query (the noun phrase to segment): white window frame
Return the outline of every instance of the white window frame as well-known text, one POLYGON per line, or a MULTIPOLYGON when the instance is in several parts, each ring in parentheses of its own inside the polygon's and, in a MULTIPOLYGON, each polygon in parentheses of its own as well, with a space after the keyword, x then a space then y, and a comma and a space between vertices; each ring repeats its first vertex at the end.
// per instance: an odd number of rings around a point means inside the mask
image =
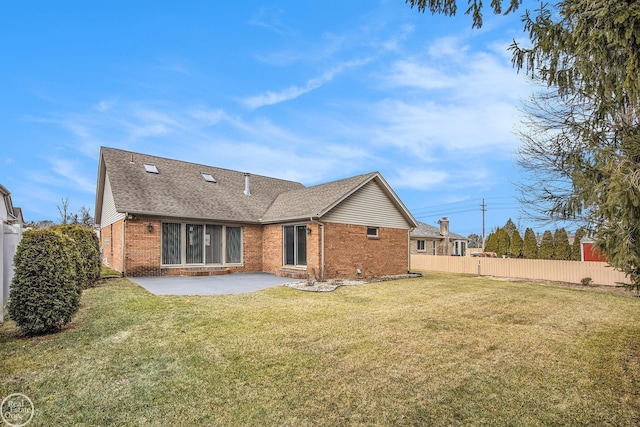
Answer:
POLYGON ((161 267, 172 268, 185 268, 198 267, 221 266, 242 266, 244 263, 244 227, 237 225, 225 225, 212 223, 196 222, 179 222, 163 221, 161 227, 161 267), (181 246, 180 263, 172 264, 164 264, 162 259, 164 235, 164 224, 180 224, 181 234, 181 246), (222 263, 206 263, 206 225, 222 225, 222 263), (187 224, 192 225, 203 225, 203 237, 202 241, 203 249, 202 263, 186 263, 187 255, 187 224), (240 262, 227 262, 227 228, 240 228, 240 262))
POLYGON ((417 252, 426 252, 426 240, 424 239, 417 239, 416 242, 416 246, 417 252))
POLYGON ((378 239, 379 237, 379 227, 375 227, 369 226, 368 225, 366 233, 366 237, 370 239, 378 239), (370 231, 375 231, 375 234, 370 233, 370 231))

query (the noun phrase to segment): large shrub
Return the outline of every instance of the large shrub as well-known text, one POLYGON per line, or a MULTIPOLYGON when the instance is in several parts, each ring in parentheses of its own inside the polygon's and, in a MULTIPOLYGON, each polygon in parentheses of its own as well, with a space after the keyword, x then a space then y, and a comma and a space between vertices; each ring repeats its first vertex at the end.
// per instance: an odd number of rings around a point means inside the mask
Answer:
POLYGON ((80 260, 83 272, 83 280, 82 287, 87 288, 93 286, 100 277, 101 267, 100 247, 98 238, 95 232, 88 228, 77 225, 61 225, 54 228, 73 239, 80 254, 80 260))
POLYGON ((497 250, 493 252, 497 253, 498 257, 502 257, 509 254, 510 248, 510 238, 508 233, 505 228, 498 228, 495 233, 495 236, 497 244, 497 250))
POLYGON ((15 321, 20 329, 29 334, 39 334, 57 331, 71 321, 79 306, 81 295, 80 257, 74 242, 68 237, 57 231, 44 229, 25 231, 14 258, 14 275, 11 286, 8 308, 10 317, 15 321))
POLYGON ((554 237, 554 252, 553 259, 558 260, 571 260, 571 247, 569 243, 568 234, 564 228, 560 228, 555 230, 554 237))
POLYGON ((538 258, 543 259, 549 260, 553 259, 554 251, 554 240, 553 235, 550 230, 545 230, 542 237, 540 245, 538 251, 538 258))
POLYGON ((536 237, 534 231, 530 228, 526 228, 523 241, 523 254, 524 258, 531 259, 536 259, 538 256, 538 246, 536 237))
POLYGON ((523 248, 524 242, 518 230, 516 228, 511 235, 511 239, 510 248, 511 257, 519 258, 523 257, 523 248))
POLYGON ((490 233, 486 240, 485 245, 484 252, 497 252, 498 248, 496 234, 495 236, 495 232, 491 232, 493 233, 490 233))

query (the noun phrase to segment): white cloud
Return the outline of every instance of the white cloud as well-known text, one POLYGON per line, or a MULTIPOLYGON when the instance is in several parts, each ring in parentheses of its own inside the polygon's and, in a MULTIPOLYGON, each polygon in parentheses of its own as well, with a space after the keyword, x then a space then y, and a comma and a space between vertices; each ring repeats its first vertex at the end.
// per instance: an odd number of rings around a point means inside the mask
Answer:
POLYGON ((447 172, 439 170, 421 169, 410 169, 406 168, 400 170, 394 175, 389 178, 390 184, 396 188, 406 188, 424 191, 433 189, 438 186, 442 185, 451 175, 447 172))
MULTIPOLYGON (((95 190, 95 183, 88 179, 86 175, 82 173, 82 166, 69 160, 63 159, 52 159, 51 162, 52 166, 52 170, 54 173, 71 182, 73 188, 80 190, 87 193, 93 193, 95 190)), ((68 186, 68 182, 67 184, 64 186, 68 186)))
POLYGON ((264 106, 276 104, 294 99, 298 97, 321 87, 332 80, 337 75, 351 68, 355 68, 366 64, 370 62, 373 58, 365 58, 342 63, 318 76, 307 81, 305 85, 301 87, 297 86, 292 86, 283 90, 278 92, 268 91, 266 93, 244 99, 243 103, 253 109, 259 108, 264 106))

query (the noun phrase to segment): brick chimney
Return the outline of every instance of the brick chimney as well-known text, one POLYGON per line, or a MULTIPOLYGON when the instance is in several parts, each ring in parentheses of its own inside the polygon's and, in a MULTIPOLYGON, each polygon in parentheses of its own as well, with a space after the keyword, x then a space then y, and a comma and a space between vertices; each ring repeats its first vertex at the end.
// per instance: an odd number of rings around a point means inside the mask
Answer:
POLYGON ((443 255, 448 256, 450 255, 450 245, 449 226, 449 222, 448 217, 444 217, 439 220, 440 229, 440 233, 444 239, 442 245, 442 249, 443 255))

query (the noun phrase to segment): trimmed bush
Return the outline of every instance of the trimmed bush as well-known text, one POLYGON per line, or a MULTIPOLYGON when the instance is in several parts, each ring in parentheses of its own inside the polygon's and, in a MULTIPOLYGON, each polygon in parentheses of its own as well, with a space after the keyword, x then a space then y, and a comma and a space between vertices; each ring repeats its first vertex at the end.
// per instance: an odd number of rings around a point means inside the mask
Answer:
POLYGON ((30 334, 40 334, 58 331, 73 318, 80 305, 82 276, 79 276, 80 264, 80 256, 72 239, 54 230, 42 229, 40 230, 30 230, 24 233, 14 258, 14 276, 11 285, 8 308, 9 315, 23 332, 30 334))
POLYGON ((80 254, 80 261, 82 268, 83 281, 82 288, 87 288, 93 286, 100 277, 101 269, 101 263, 99 239, 94 231, 88 228, 77 225, 61 225, 53 228, 59 231, 73 239, 80 254))

